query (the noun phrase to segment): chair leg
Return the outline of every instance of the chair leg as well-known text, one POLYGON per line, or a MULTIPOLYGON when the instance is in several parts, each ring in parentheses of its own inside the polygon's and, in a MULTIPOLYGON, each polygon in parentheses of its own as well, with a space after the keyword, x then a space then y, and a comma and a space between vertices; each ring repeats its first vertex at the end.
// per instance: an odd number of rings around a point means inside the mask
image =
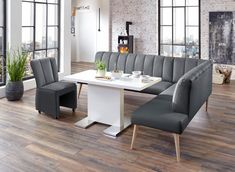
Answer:
POLYGON ((177 162, 180 162, 180 147, 179 134, 173 134, 174 138, 176 152, 177 162))
POLYGON ((78 95, 78 99, 80 96, 83 84, 80 84, 78 95))
POLYGON ((136 138, 138 126, 136 125, 134 125, 133 136, 132 136, 131 149, 133 149, 135 140, 136 138))
POLYGON ((75 112, 75 108, 73 108, 72 110, 73 114, 75 112))
POLYGON ((38 110, 38 113, 41 114, 41 111, 38 110))
POLYGON ((206 112, 208 112, 208 107, 209 97, 206 102, 206 112))

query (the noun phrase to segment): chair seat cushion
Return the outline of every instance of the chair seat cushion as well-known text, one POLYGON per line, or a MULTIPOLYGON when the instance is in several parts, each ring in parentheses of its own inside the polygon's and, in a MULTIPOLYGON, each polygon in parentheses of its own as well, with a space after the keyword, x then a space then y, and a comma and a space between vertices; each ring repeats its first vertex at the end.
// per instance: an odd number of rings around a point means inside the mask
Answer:
POLYGON ((62 95, 77 89, 76 86, 76 84, 74 83, 59 81, 60 82, 55 82, 47 85, 43 87, 39 88, 42 91, 43 90, 51 92, 54 92, 55 94, 62 95))
POLYGON ((162 81, 158 83, 148 88, 147 88, 141 92, 146 93, 158 95, 162 92, 168 88, 173 85, 173 83, 165 81, 162 81))
POLYGON ((158 97, 154 99, 142 106, 133 113, 131 120, 133 124, 140 125, 153 128, 159 129, 164 131, 176 133, 181 134, 188 124, 189 122, 188 116, 185 114, 177 113, 173 112, 172 108, 172 104, 171 101, 164 99, 160 96, 158 96, 158 97))

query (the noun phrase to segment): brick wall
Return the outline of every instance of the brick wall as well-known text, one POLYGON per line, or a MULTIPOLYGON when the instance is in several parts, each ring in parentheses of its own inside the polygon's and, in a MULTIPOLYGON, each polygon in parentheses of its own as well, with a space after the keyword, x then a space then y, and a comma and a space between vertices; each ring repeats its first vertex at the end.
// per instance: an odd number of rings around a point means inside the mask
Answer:
POLYGON ((118 39, 117 41, 118 36, 121 32, 125 30, 125 21, 132 21, 133 25, 130 28, 130 34, 134 35, 135 39, 135 49, 137 53, 157 54, 157 42, 158 38, 157 29, 157 0, 111 0, 111 23, 112 51, 117 51, 118 39))

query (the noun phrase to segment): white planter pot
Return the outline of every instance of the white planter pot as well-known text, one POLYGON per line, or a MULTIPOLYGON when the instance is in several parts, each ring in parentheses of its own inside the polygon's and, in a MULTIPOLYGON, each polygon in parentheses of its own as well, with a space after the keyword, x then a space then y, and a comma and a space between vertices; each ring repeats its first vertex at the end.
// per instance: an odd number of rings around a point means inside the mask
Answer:
POLYGON ((96 76, 99 77, 105 77, 106 71, 104 70, 97 70, 96 76))

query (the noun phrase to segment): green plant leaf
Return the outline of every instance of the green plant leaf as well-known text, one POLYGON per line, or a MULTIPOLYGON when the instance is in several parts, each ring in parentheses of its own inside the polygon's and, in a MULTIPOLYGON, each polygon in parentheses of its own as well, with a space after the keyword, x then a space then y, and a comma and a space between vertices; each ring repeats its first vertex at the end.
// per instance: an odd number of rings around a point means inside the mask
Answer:
POLYGON ((25 75, 25 67, 27 63, 27 61, 28 53, 23 52, 20 50, 14 51, 13 49, 12 51, 8 50, 7 55, 7 71, 9 76, 9 80, 13 82, 20 81, 22 80, 25 75))
POLYGON ((103 61, 99 60, 98 59, 95 63, 97 69, 100 70, 105 70, 106 69, 106 65, 103 61))

